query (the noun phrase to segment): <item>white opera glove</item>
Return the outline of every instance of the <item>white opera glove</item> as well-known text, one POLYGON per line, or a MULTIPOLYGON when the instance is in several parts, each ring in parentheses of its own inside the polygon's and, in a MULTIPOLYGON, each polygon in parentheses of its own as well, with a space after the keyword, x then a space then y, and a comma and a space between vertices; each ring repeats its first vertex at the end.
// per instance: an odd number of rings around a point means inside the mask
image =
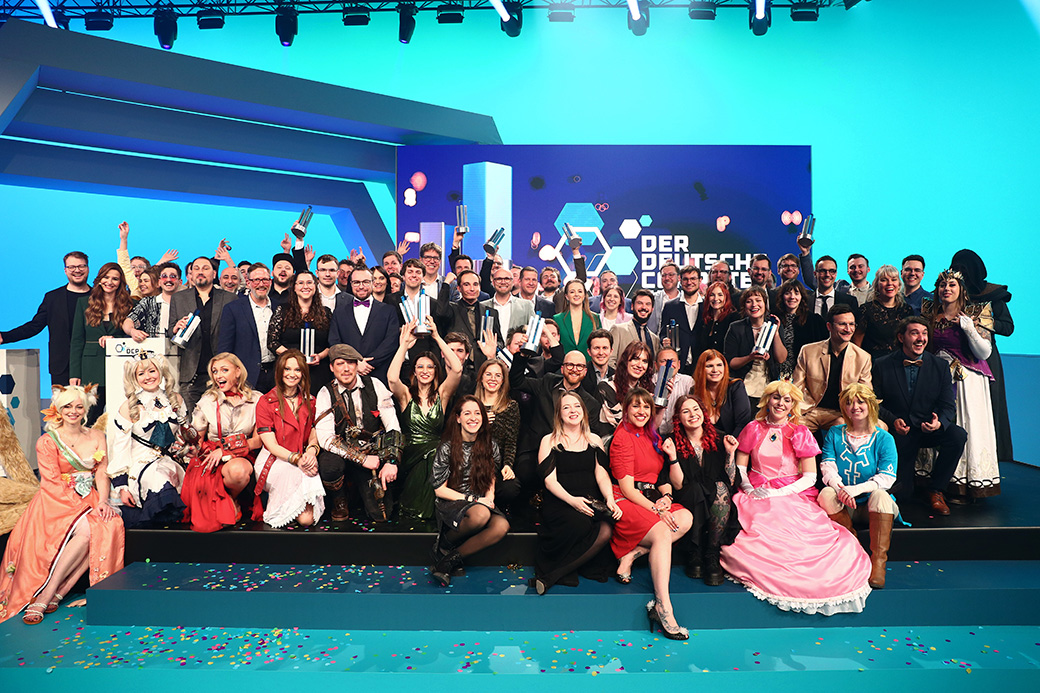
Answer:
POLYGON ((878 484, 875 481, 869 480, 859 484, 846 486, 845 490, 853 499, 865 493, 871 493, 880 488, 878 484))
POLYGON ((747 475, 748 471, 746 467, 737 467, 740 481, 740 489, 745 493, 751 495, 756 490, 749 481, 747 475))
POLYGON ((815 484, 817 476, 815 471, 801 473, 799 479, 778 489, 767 489, 771 492, 767 495, 774 497, 790 495, 799 493, 810 488, 815 484))
POLYGON ((992 346, 988 339, 982 336, 976 328, 970 317, 962 314, 959 318, 959 324, 963 332, 968 339, 971 350, 975 357, 981 360, 988 359, 992 351, 992 346))
POLYGON ((762 486, 753 489, 749 494, 752 499, 764 499, 773 496, 778 495, 777 490, 768 487, 762 486))

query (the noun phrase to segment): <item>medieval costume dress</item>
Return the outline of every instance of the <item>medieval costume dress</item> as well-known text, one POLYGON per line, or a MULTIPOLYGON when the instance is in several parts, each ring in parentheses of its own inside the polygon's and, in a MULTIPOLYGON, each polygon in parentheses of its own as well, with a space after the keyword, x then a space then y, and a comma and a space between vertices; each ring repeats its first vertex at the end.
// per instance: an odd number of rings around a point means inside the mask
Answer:
MULTIPOLYGON (((732 579, 741 583, 755 596, 784 610, 827 615, 862 611, 871 590, 868 584, 871 567, 869 558, 853 535, 831 520, 817 502, 817 488, 812 487, 800 492, 757 499, 742 491, 733 497, 742 529, 731 545, 721 547, 721 565, 732 579)), ((776 425, 757 420, 745 427, 739 438, 739 451, 749 454, 748 481, 756 488, 780 489, 799 480, 798 459, 814 457, 821 451, 807 427, 788 423, 776 425)))
POLYGON ((83 460, 52 431, 38 440, 36 448, 41 481, 40 488, 10 536, 0 571, 0 622, 18 614, 44 589, 59 558, 80 522, 88 522, 90 530, 88 582, 93 585, 122 569, 124 550, 124 526, 119 516, 105 522, 94 510, 103 502, 94 486, 94 469, 105 453, 98 451, 94 457, 83 460))
POLYGON ((184 410, 175 408, 163 392, 148 393, 138 391, 139 403, 136 423, 117 413, 114 417, 115 433, 112 440, 108 472, 113 481, 113 495, 124 489, 133 497, 133 505, 119 507, 125 525, 132 528, 153 523, 179 522, 183 516, 185 506, 180 496, 185 473, 184 468, 169 455, 169 448, 174 443, 179 421, 186 420, 184 410))

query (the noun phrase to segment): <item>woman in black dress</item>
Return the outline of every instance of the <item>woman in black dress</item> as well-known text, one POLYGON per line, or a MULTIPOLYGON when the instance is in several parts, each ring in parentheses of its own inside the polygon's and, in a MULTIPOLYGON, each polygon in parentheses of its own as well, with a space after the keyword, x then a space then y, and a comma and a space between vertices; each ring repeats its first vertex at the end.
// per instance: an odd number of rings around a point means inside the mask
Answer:
POLYGON ((445 428, 445 440, 438 450, 431 477, 436 498, 435 510, 441 529, 434 547, 436 563, 431 570, 432 577, 445 587, 450 586, 453 571, 461 567, 465 558, 499 542, 509 530, 509 522, 495 504, 495 480, 500 454, 498 446, 492 439, 486 411, 482 403, 470 394, 460 398, 445 428))
POLYGON ((869 353, 874 361, 890 353, 895 349, 896 333, 900 322, 905 318, 913 315, 913 309, 905 302, 899 272, 893 265, 883 265, 876 272, 869 299, 861 308, 862 317, 852 341, 869 353))
POLYGON ((695 343, 704 349, 713 349, 719 351, 724 351, 725 337, 730 326, 739 316, 732 302, 727 283, 718 281, 712 283, 706 291, 702 316, 697 322, 695 343))
POLYGON ((779 365, 787 360, 787 352, 782 340, 774 337, 769 350, 765 353, 759 353, 753 350, 766 321, 778 321, 775 317, 767 314, 768 295, 764 287, 752 286, 741 295, 740 305, 743 318, 734 322, 727 332, 724 353, 729 363, 730 373, 743 380, 751 405, 756 406, 767 384, 779 378, 779 365))
POLYGON ((686 395, 677 402, 673 422, 673 435, 662 443, 662 451, 669 460, 669 475, 675 500, 693 513, 693 527, 681 540, 690 552, 685 574, 694 579, 702 578, 708 586, 720 586, 724 580, 724 574, 719 562, 720 546, 731 543, 740 529, 731 501, 735 480, 735 453, 738 443, 734 436, 726 435, 723 439, 705 415, 703 406, 696 396, 686 395))
POLYGON ((800 350, 805 344, 823 340, 828 336, 824 319, 812 311, 813 298, 797 279, 785 281, 779 288, 774 313, 779 320, 777 337, 781 339, 787 351, 787 358, 779 367, 779 377, 790 379, 794 371, 800 350))
POLYGON ((548 492, 543 499, 535 580, 533 584, 538 594, 543 594, 556 583, 576 584, 576 576, 568 580, 579 568, 585 577, 605 582, 616 565, 606 548, 612 535, 612 521, 621 517, 621 511, 613 499, 610 478, 606 468, 607 456, 599 437, 590 432, 587 408, 579 396, 570 391, 560 396, 556 403, 553 432, 543 438, 539 450, 539 469, 548 492))
POLYGON ((268 331, 268 350, 278 355, 289 349, 297 349, 306 354, 301 338, 305 327, 313 328, 314 333, 313 354, 307 363, 311 376, 311 393, 314 397, 322 387, 331 381, 332 376, 328 359, 328 336, 332 313, 316 298, 317 284, 315 276, 308 270, 295 275, 290 283, 289 297, 285 304, 278 306, 275 310, 268 331))

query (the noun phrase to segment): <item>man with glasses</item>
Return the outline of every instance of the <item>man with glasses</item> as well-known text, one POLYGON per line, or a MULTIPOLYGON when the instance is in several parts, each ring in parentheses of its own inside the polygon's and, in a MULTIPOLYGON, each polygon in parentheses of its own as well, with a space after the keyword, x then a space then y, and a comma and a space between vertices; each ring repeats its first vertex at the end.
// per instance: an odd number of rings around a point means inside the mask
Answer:
POLYGON ((513 296, 511 292, 513 280, 512 272, 500 266, 493 274, 492 279, 494 291, 494 297, 481 302, 481 311, 490 310, 498 314, 501 341, 504 345, 509 332, 514 329, 528 324, 534 314, 534 305, 530 301, 513 296))
POLYGON ((158 265, 160 294, 144 298, 135 305, 124 322, 122 328, 124 332, 138 342, 142 342, 145 338, 164 337, 169 327, 171 301, 174 294, 179 290, 181 282, 181 270, 175 263, 168 262, 158 265))
POLYGON ((221 327, 217 352, 230 352, 238 356, 247 369, 247 380, 254 389, 266 394, 274 385, 273 368, 277 355, 268 348, 268 330, 273 314, 273 307, 269 297, 271 278, 268 268, 262 263, 253 263, 247 273, 248 294, 235 300, 224 307, 221 318, 221 327))
MULTIPOLYGON (((592 312, 599 313, 601 309, 601 303, 603 295, 609 290, 619 286, 618 279, 616 273, 611 270, 602 270, 599 275, 599 294, 594 296, 590 297, 590 309, 592 312)), ((631 300, 627 295, 624 299, 624 310, 631 313, 631 300)))
POLYGON ((398 347, 400 324, 395 310, 389 305, 374 299, 372 295, 373 286, 371 270, 359 266, 351 275, 351 293, 342 293, 337 296, 337 304, 333 313, 329 337, 329 345, 348 344, 362 355, 357 365, 358 374, 375 378, 385 383, 389 364, 398 347))
POLYGON ((73 251, 64 256, 64 269, 68 284, 46 293, 34 317, 25 324, 6 331, 0 331, 0 344, 9 344, 28 339, 40 333, 44 328, 48 328, 49 368, 52 385, 69 385, 71 328, 78 300, 92 288, 88 285, 89 270, 87 254, 77 251, 73 251))
POLYGON ((923 256, 912 254, 903 259, 901 267, 901 276, 904 288, 904 296, 907 303, 912 309, 915 315, 921 315, 922 300, 926 299, 933 300, 933 294, 925 290, 921 286, 924 274, 925 262, 923 256))
POLYGON ((424 244, 420 248, 420 261, 424 270, 423 283, 426 288, 426 292, 434 301, 439 298, 444 282, 440 273, 443 255, 440 247, 433 242, 424 244))
POLYGON ((679 281, 680 266, 673 262, 666 262, 660 269, 660 280, 661 288, 655 291, 653 295, 654 301, 653 311, 648 322, 648 329, 656 334, 660 331, 663 308, 666 302, 676 299, 680 296, 679 281))
POLYGON ((735 288, 732 283, 732 274, 731 269, 728 263, 724 261, 718 261, 712 265, 709 271, 709 284, 720 281, 727 285, 730 295, 731 302, 735 305, 739 304, 740 291, 735 288))
POLYGON ((858 301, 849 294, 836 288, 837 263, 835 259, 827 254, 817 260, 814 274, 816 287, 814 297, 813 311, 822 317, 826 318, 831 308, 839 304, 843 304, 852 308, 858 319, 858 301))
POLYGON ((663 308, 660 331, 661 344, 676 351, 679 357, 677 366, 685 373, 691 373, 701 350, 698 346, 695 331, 698 321, 703 300, 700 291, 700 272, 694 265, 687 265, 680 271, 681 294, 678 298, 668 301, 663 308), (673 344, 669 339, 670 326, 674 320, 677 330, 678 344, 673 344))
POLYGON ((330 254, 324 254, 318 258, 316 265, 316 273, 318 284, 318 295, 323 306, 331 311, 335 309, 337 296, 341 291, 337 285, 338 273, 338 261, 336 257, 330 254))

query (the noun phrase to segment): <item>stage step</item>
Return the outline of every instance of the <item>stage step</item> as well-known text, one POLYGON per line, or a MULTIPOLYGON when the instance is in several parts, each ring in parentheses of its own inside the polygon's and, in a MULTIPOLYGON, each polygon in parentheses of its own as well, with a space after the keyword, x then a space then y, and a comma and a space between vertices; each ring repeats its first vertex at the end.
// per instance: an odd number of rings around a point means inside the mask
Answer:
MULTIPOLYGON (((289 627, 367 631, 466 630, 471 631, 634 630, 646 627, 644 607, 652 590, 646 565, 638 565, 631 585, 583 580, 578 588, 556 587, 540 598, 526 584, 532 570, 472 566, 446 590, 430 581, 426 567, 313 565, 158 563, 135 563, 89 590, 87 620, 92 625, 132 625, 248 627, 289 627)), ((890 561, 886 588, 870 594, 865 612, 827 617, 788 613, 757 599, 740 586, 729 583, 713 589, 684 576, 679 568, 673 569, 671 584, 673 607, 687 625, 698 628, 783 628, 922 625, 1026 625, 1040 623, 1040 561, 908 562, 890 561)))

